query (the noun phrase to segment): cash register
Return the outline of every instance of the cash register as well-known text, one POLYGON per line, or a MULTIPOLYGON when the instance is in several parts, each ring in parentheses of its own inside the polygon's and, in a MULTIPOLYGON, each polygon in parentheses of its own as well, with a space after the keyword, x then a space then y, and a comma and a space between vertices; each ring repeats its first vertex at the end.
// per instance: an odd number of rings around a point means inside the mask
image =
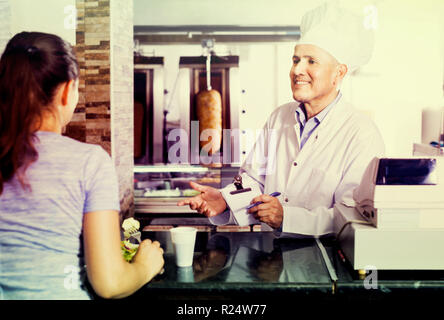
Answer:
POLYGON ((334 227, 338 242, 345 257, 352 265, 355 270, 366 270, 370 269, 385 270, 437 270, 444 269, 444 251, 442 247, 444 243, 444 174, 443 159, 439 157, 412 157, 410 158, 376 158, 371 161, 364 174, 361 183, 354 191, 355 207, 349 207, 342 204, 336 204, 334 208, 334 227))

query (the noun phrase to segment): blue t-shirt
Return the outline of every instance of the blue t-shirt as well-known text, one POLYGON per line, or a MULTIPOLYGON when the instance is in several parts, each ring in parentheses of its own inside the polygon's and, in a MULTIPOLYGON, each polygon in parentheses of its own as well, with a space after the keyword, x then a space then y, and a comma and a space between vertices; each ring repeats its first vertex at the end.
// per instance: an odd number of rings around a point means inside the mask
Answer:
POLYGON ((83 213, 102 210, 120 210, 117 179, 111 158, 100 146, 80 142, 56 133, 38 131, 35 144, 38 154, 38 160, 30 165, 26 172, 26 178, 32 189, 31 191, 23 189, 16 177, 5 183, 3 192, 0 196, 0 299, 90 299, 90 295, 83 285, 86 275, 83 258, 82 233, 83 213))

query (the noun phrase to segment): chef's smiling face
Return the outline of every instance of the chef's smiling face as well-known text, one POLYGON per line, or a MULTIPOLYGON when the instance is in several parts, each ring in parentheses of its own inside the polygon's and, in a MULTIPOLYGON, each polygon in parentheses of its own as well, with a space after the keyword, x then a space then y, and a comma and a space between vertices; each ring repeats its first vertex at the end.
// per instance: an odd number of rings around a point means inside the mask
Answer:
POLYGON ((335 58, 325 51, 317 46, 305 44, 295 46, 293 58, 293 63, 290 71, 291 87, 294 99, 300 102, 322 104, 323 100, 327 100, 332 96, 336 94, 336 88, 338 84, 342 79, 346 72, 346 66, 338 63, 335 58))

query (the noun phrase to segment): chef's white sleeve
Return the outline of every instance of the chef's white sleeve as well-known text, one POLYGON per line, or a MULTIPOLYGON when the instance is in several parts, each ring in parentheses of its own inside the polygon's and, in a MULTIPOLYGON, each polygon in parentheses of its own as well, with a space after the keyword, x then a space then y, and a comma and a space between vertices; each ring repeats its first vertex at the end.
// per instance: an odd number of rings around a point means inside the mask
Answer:
POLYGON ((254 218, 254 216, 248 213, 246 208, 251 202, 253 198, 263 193, 263 185, 249 176, 246 172, 240 174, 242 178, 242 184, 244 189, 251 188, 251 191, 231 195, 230 192, 236 190, 235 184, 230 184, 219 190, 227 203, 227 210, 216 216, 208 218, 210 222, 215 225, 224 225, 235 224, 241 226, 245 226, 255 224, 260 224, 260 221, 254 218))
POLYGON ((378 157, 383 157, 385 149, 383 140, 378 131, 371 136, 365 135, 354 143, 349 151, 345 156, 348 164, 342 175, 340 182, 336 188, 333 197, 332 205, 330 208, 324 207, 316 207, 310 210, 302 207, 287 206, 283 205, 283 214, 282 233, 276 232, 277 236, 285 236, 287 233, 318 236, 330 234, 334 232, 333 225, 333 217, 334 211, 333 207, 335 203, 341 203, 347 206, 355 206, 355 202, 353 198, 353 191, 360 183, 365 170, 373 158, 378 157))
POLYGON ((208 218, 211 223, 217 225, 236 224, 242 226, 256 224, 261 224, 254 216, 248 213, 246 208, 254 197, 263 194, 266 175, 269 166, 274 166, 274 152, 272 158, 268 160, 268 150, 270 141, 276 145, 277 136, 275 132, 270 132, 268 126, 268 121, 264 126, 254 145, 240 169, 239 174, 242 179, 242 185, 244 189, 249 187, 252 188, 252 192, 246 193, 244 197, 240 197, 239 194, 234 195, 230 195, 230 191, 236 190, 233 183, 220 190, 228 206, 226 211, 214 217, 208 218))

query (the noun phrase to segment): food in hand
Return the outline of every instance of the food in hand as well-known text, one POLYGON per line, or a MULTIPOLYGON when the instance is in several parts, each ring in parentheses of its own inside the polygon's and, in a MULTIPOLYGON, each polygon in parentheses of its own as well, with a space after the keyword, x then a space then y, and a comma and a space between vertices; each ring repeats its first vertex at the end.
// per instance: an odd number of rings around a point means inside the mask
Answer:
POLYGON ((132 218, 125 219, 122 224, 122 227, 125 231, 133 229, 137 229, 137 231, 140 227, 140 222, 131 217, 132 218))
POLYGON ((125 241, 121 241, 121 247, 123 256, 126 261, 131 262, 134 256, 137 252, 139 246, 140 245, 131 243, 127 240, 123 240, 125 241))
POLYGON ((139 230, 140 226, 140 222, 131 217, 132 218, 125 219, 122 224, 122 227, 124 232, 124 236, 125 240, 129 238, 130 238, 130 231, 134 231, 139 230))

